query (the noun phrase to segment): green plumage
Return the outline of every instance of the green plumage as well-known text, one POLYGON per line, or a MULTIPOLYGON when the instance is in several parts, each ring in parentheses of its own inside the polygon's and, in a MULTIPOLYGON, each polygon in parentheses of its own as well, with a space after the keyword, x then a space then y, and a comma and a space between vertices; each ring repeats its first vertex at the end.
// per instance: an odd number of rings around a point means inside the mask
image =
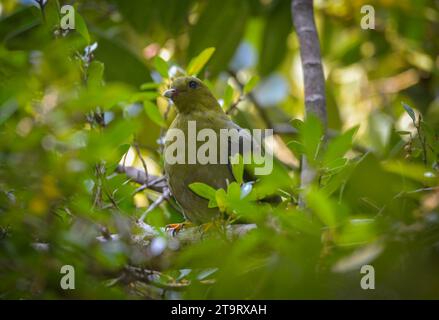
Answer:
MULTIPOLYGON (((189 165, 187 160, 184 164, 169 164, 165 158, 165 163, 164 168, 172 194, 183 209, 185 217, 192 222, 197 223, 206 223, 218 216, 219 212, 217 208, 208 208, 208 201, 196 194, 188 187, 191 183, 200 182, 207 184, 217 189, 222 188, 226 189, 228 182, 234 181, 233 175, 229 164, 202 164, 198 163, 189 165)), ((182 77, 176 79, 173 83, 171 88, 165 95, 172 99, 177 109, 177 115, 170 127, 170 129, 176 128, 181 130, 185 133, 186 141, 186 150, 187 152, 188 126, 188 121, 196 121, 196 132, 204 128, 208 128, 214 130, 218 139, 217 143, 218 149, 220 146, 219 135, 221 129, 241 129, 224 112, 211 92, 200 80, 194 77, 182 77)), ((168 140, 165 144, 165 153, 172 142, 168 140)), ((197 142, 197 150, 203 142, 197 142)))

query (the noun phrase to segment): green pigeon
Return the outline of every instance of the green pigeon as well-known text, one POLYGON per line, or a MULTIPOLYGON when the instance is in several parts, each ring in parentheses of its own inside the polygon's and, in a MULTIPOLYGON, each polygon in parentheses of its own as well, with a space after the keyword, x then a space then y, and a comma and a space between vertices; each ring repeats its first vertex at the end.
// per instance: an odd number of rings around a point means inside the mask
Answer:
MULTIPOLYGON (((230 163, 220 163, 219 156, 216 163, 199 163, 197 158, 196 163, 189 163, 187 155, 183 163, 170 163, 166 156, 174 142, 169 136, 173 129, 180 129, 184 134, 185 140, 183 144, 184 151, 188 151, 188 143, 194 143, 194 137, 188 132, 189 123, 196 125, 197 134, 203 129, 212 129, 219 138, 220 129, 231 129, 242 130, 223 110, 214 96, 205 84, 196 77, 189 76, 176 78, 169 89, 163 95, 173 101, 177 110, 177 114, 166 135, 164 152, 165 156, 164 169, 171 192, 183 211, 185 218, 191 222, 197 224, 208 223, 219 216, 219 208, 208 208, 208 200, 200 196, 190 189, 189 185, 196 182, 204 183, 216 189, 222 188, 227 190, 227 185, 235 180, 230 163)), ((197 150, 204 142, 199 140, 196 144, 197 150)), ((218 154, 221 143, 218 137, 217 146, 218 154)), ((251 139, 250 133, 247 138, 251 139)))

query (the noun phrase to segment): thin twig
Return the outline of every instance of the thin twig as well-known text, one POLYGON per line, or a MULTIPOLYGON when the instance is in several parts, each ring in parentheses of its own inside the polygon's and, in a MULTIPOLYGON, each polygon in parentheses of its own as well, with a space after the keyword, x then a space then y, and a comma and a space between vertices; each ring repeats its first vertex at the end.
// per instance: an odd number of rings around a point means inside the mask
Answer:
POLYGON ((395 199, 399 198, 407 194, 412 194, 424 192, 431 191, 439 190, 439 187, 426 187, 424 188, 420 188, 415 190, 407 191, 402 191, 397 194, 394 198, 395 199))
POLYGON ((422 158, 424 166, 428 165, 427 164, 427 153, 426 142, 426 138, 424 137, 423 136, 421 132, 421 126, 422 116, 420 115, 419 114, 418 123, 414 125, 416 129, 418 134, 418 137, 420 141, 422 149, 422 158))
POLYGON ((146 175, 146 180, 145 184, 148 184, 148 171, 146 163, 141 154, 139 146, 137 141, 134 142, 134 147, 136 151, 137 155, 139 158, 142 164, 144 171, 146 175))
POLYGON ((139 221, 143 222, 147 215, 157 207, 163 202, 169 199, 170 195, 170 190, 167 188, 166 187, 163 191, 163 193, 151 204, 138 220, 139 221))
MULTIPOLYGON (((191 285, 191 281, 188 280, 184 281, 178 281, 174 278, 158 271, 127 265, 124 269, 124 276, 120 280, 128 282, 133 282, 130 280, 138 281, 153 285, 161 289, 177 291, 182 290, 186 288, 191 285), (165 277, 168 281, 164 282, 161 280, 165 277)), ((208 285, 213 283, 216 281, 213 279, 208 279, 204 280, 195 280, 199 283, 208 285)))
POLYGON ((124 173, 130 180, 143 186, 146 185, 147 187, 140 190, 141 191, 147 188, 162 193, 164 189, 168 187, 166 182, 166 178, 162 176, 159 177, 154 175, 149 175, 147 176, 145 172, 134 167, 118 165, 115 171, 118 173, 124 173), (145 183, 148 181, 148 184, 145 183))
POLYGON ((166 180, 166 177, 164 176, 160 176, 162 177, 157 177, 147 183, 142 185, 135 190, 134 193, 135 194, 140 192, 151 187, 160 183, 166 180))
MULTIPOLYGON (((273 128, 273 124, 267 113, 265 109, 260 105, 252 92, 250 92, 246 95, 252 103, 256 108, 256 109, 268 128, 273 128)), ((232 77, 239 87, 241 92, 244 92, 244 85, 239 79, 237 75, 234 71, 230 70, 228 72, 231 77, 232 77)))
POLYGON ((236 111, 237 107, 241 101, 242 103, 243 99, 244 101, 246 96, 241 94, 236 101, 232 103, 230 107, 227 109, 226 114, 231 114, 235 109, 236 111))

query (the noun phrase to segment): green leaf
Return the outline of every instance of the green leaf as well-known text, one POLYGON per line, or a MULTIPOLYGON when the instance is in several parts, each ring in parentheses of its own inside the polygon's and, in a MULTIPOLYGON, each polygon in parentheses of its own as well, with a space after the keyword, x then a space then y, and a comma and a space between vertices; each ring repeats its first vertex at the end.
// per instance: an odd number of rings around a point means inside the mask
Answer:
POLYGON ((438 155, 439 157, 439 140, 434 129, 426 122, 422 120, 421 122, 420 120, 420 125, 421 129, 426 141, 427 146, 432 149, 433 153, 435 153, 437 157, 438 155))
POLYGON ((224 102, 224 107, 225 109, 229 108, 232 103, 233 95, 234 92, 233 87, 228 84, 227 85, 225 91, 223 100, 224 102))
POLYGON ((231 201, 232 203, 240 200, 241 198, 241 190, 240 185, 236 182, 231 182, 227 187, 227 199, 231 201))
POLYGON ((22 27, 16 29, 12 32, 8 33, 4 41, 4 45, 7 49, 12 50, 41 50, 51 41, 51 37, 46 31, 46 26, 39 24, 39 22, 34 22, 33 24, 29 24, 22 27))
POLYGON ((132 25, 138 32, 142 33, 154 31, 154 39, 159 39, 166 40, 169 32, 176 36, 181 34, 181 31, 185 28, 185 24, 187 24, 189 12, 192 4, 194 0, 159 0, 161 1, 153 0, 132 1, 120 0, 112 0, 112 2, 116 3, 120 13, 124 16, 124 21, 132 25), (167 31, 165 32, 158 32, 158 27, 160 27, 160 31, 167 31))
POLYGON ((337 244, 341 246, 356 245, 364 243, 369 243, 374 240, 377 236, 377 227, 374 219, 356 218, 358 219, 352 219, 346 223, 341 233, 336 236, 335 240, 337 244))
POLYGON ((290 230, 298 230, 304 233, 316 236, 320 236, 321 232, 318 224, 312 221, 313 220, 302 212, 297 211, 295 210, 289 209, 284 211, 279 211, 276 215, 284 226, 290 230))
POLYGON ((151 120, 161 127, 166 127, 166 124, 159 110, 156 105, 152 102, 148 100, 145 100, 144 103, 144 108, 147 115, 151 120))
POLYGON ((5 103, 1 105, 0 112, 0 125, 1 125, 5 122, 16 112, 18 108, 18 104, 13 100, 10 100, 5 103))
POLYGON ((345 208, 339 205, 333 200, 330 198, 323 192, 315 187, 311 187, 306 194, 306 200, 309 207, 319 218, 327 227, 333 228, 339 225, 342 221, 343 217, 347 216, 345 208))
POLYGON ((191 60, 189 64, 187 69, 187 73, 190 75, 197 75, 203 68, 209 60, 215 51, 215 48, 211 47, 204 50, 196 57, 191 60))
POLYGON ((152 0, 134 1, 118 0, 114 0, 120 13, 125 17, 125 21, 132 25, 137 31, 141 32, 145 32, 154 21, 154 17, 156 13, 156 5, 157 1, 152 0))
POLYGON ((381 165, 386 171, 394 173, 404 177, 418 181, 426 185, 430 186, 437 185, 439 180, 437 174, 431 171, 426 169, 423 165, 414 163, 407 162, 399 160, 390 160, 382 163, 381 165))
POLYGON ((210 199, 208 203, 208 208, 213 208, 218 207, 216 200, 217 199, 210 199))
POLYGON ((248 1, 224 0, 220 1, 205 1, 205 5, 195 26, 192 27, 189 34, 190 41, 188 49, 189 58, 195 56, 205 48, 212 47, 216 48, 215 54, 209 63, 208 70, 210 77, 214 77, 222 71, 226 70, 240 43, 247 25, 247 19, 249 15, 249 5, 248 1))
POLYGON ((227 198, 227 194, 225 190, 223 189, 218 189, 215 194, 215 198, 217 205, 221 212, 223 212, 226 210, 227 198))
POLYGON ((238 184, 242 184, 243 182, 244 166, 244 162, 242 157, 241 154, 238 153, 230 157, 230 161, 232 166, 232 172, 234 177, 238 184))
POLYGON ((158 83, 150 82, 146 82, 148 83, 145 83, 140 86, 140 90, 151 90, 156 89, 161 85, 158 83))
POLYGON ((388 150, 391 137, 392 133, 394 120, 391 116, 385 113, 379 112, 374 112, 369 115, 368 132, 372 148, 382 155, 388 150))
POLYGON ((297 119, 293 119, 291 122, 292 126, 298 130, 300 131, 300 129, 301 129, 303 125, 303 121, 299 119, 295 118, 297 119))
POLYGON ((301 156, 305 153, 305 149, 303 145, 300 142, 296 141, 293 140, 293 141, 288 142, 287 145, 293 152, 296 157, 300 157, 301 156))
POLYGON ((311 114, 307 116, 307 117, 300 129, 300 134, 301 142, 305 149, 305 153, 308 159, 308 161, 313 162, 317 159, 317 156, 320 148, 320 144, 322 140, 323 134, 323 130, 322 125, 319 119, 315 115, 311 114))
POLYGON ((189 184, 189 188, 198 195, 206 199, 211 200, 215 200, 216 194, 216 190, 208 185, 203 183, 197 182, 189 184))
MULTIPOLYGON (((45 15, 45 24, 51 28, 53 28, 59 25, 61 15, 60 12, 60 5, 58 0, 54 0, 56 1, 47 1, 44 7, 45 15)), ((75 14, 76 16, 76 12, 75 10, 75 14)))
POLYGON ((114 35, 111 35, 102 30, 93 27, 93 34, 99 44, 99 48, 95 53, 96 58, 104 63, 107 67, 105 70, 105 79, 108 81, 115 81, 127 83, 137 87, 146 82, 151 80, 150 75, 150 71, 147 67, 142 58, 130 48, 124 40, 114 35))
POLYGON ((75 10, 75 30, 86 40, 87 44, 90 44, 91 40, 88 29, 86 23, 80 14, 75 10))
POLYGON ((138 92, 132 95, 130 100, 131 102, 135 102, 147 100, 152 100, 156 99, 159 95, 159 93, 155 91, 148 91, 144 92, 138 92))
POLYGON ((402 103, 403 107, 407 113, 411 118, 414 124, 416 125, 416 115, 414 111, 410 106, 403 102, 402 103))
POLYGON ((334 175, 332 175, 328 182, 327 182, 323 185, 321 189, 325 194, 330 195, 331 195, 341 188, 346 182, 349 178, 350 175, 355 168, 355 165, 358 163, 352 162, 348 162, 334 175))
POLYGON ((131 146, 130 144, 123 144, 118 147, 118 153, 119 157, 121 157, 125 154, 127 153, 131 146))
POLYGON ((353 137, 358 130, 359 126, 355 126, 342 134, 333 139, 329 144, 324 156, 324 165, 327 165, 336 160, 344 156, 347 151, 352 147, 352 143, 353 137))
POLYGON ((98 88, 102 86, 103 84, 104 65, 103 63, 96 60, 95 60, 91 62, 87 71, 88 76, 87 79, 87 86, 90 88, 98 88))
POLYGON ((292 23, 290 1, 277 1, 268 16, 267 19, 263 34, 258 68, 261 75, 266 76, 275 70, 283 61, 288 51, 287 46, 287 38, 292 29, 292 23))
POLYGON ((244 94, 247 94, 253 90, 258 83, 259 81, 259 77, 256 75, 252 77, 251 78, 245 85, 243 90, 244 94))
POLYGON ((155 56, 154 61, 154 66, 155 68, 160 74, 163 78, 168 78, 168 63, 159 56, 155 56))

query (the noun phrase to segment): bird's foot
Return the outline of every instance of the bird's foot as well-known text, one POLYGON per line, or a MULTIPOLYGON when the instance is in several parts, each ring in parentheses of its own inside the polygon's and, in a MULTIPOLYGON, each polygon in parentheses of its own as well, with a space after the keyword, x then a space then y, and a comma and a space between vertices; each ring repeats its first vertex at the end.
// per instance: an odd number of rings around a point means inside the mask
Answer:
POLYGON ((170 233, 173 237, 174 236, 183 229, 189 227, 193 225, 191 222, 187 221, 184 221, 186 222, 172 224, 168 224, 165 228, 166 231, 170 233))

